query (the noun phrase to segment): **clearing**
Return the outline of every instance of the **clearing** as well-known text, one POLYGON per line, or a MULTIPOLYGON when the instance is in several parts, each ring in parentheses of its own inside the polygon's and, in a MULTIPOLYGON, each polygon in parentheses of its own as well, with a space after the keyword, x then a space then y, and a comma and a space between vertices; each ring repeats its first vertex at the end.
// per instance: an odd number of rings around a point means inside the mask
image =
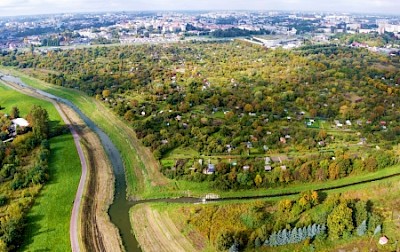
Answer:
POLYGON ((160 212, 157 210, 153 209, 147 204, 141 204, 132 208, 130 212, 131 222, 134 227, 136 237, 144 252, 150 251, 181 252, 197 251, 190 242, 177 228, 169 216, 167 212, 160 212))

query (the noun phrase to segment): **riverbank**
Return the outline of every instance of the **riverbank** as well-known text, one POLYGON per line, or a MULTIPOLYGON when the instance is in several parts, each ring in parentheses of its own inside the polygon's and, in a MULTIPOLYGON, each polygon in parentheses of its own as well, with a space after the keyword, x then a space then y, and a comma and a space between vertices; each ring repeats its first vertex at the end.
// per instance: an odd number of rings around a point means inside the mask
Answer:
MULTIPOLYGON (((81 242, 83 251, 124 251, 123 246, 117 228, 111 223, 107 212, 109 207, 113 200, 114 190, 114 178, 111 165, 109 163, 101 143, 96 134, 87 127, 77 113, 65 104, 56 102, 42 93, 40 94, 34 90, 9 82, 7 84, 18 91, 37 98, 47 100, 51 102, 61 110, 65 115, 70 124, 79 135, 85 148, 85 152, 89 170, 89 177, 83 198, 83 203, 81 207, 76 207, 75 210, 81 213, 71 213, 79 216, 77 222, 78 226, 71 227, 71 239, 74 240, 74 237, 83 237, 81 242)), ((79 245, 75 244, 79 241, 73 243, 73 251, 80 251, 79 245)), ((73 221, 70 225, 76 225, 73 221)))
MULTIPOLYGON (((81 172, 81 167, 72 136, 68 134, 50 138, 50 155, 48 169, 49 179, 35 198, 32 208, 27 212, 26 219, 26 223, 21 250, 26 251, 50 250, 56 247, 58 251, 70 251, 69 226, 72 207, 71 203, 74 199, 81 172), (60 209, 60 205, 65 206, 60 209)), ((8 110, 13 106, 17 106, 19 108, 21 115, 26 115, 34 104, 42 106, 48 113, 52 126, 61 125, 65 125, 56 109, 50 102, 31 97, 16 91, 5 85, 5 83, 1 82, 0 89, 0 104, 8 110)))
POLYGON ((88 96, 77 90, 67 89, 59 86, 51 85, 27 75, 34 73, 29 72, 25 73, 9 68, 0 68, 10 72, 22 78, 27 84, 71 101, 97 125, 110 137, 120 153, 124 163, 125 171, 125 175, 127 182, 127 197, 134 200, 157 198, 169 198, 184 197, 188 196, 201 198, 210 193, 217 194, 222 198, 269 197, 290 194, 294 194, 308 190, 325 190, 372 181, 390 176, 395 176, 400 175, 398 166, 356 176, 347 177, 343 179, 303 184, 293 184, 272 188, 266 188, 246 190, 230 191, 223 191, 215 190, 210 183, 206 182, 198 183, 191 181, 166 179, 159 171, 159 163, 154 158, 149 149, 144 147, 137 138, 133 129, 128 124, 118 117, 108 108, 102 103, 93 98, 88 96))

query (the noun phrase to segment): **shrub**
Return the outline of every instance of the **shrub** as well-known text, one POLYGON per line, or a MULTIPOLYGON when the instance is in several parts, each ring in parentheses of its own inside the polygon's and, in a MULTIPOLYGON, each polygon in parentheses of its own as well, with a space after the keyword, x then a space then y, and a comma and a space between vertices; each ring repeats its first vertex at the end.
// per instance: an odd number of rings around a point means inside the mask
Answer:
POLYGON ((8 199, 6 196, 2 195, 0 195, 0 206, 4 206, 6 203, 7 205, 8 199))

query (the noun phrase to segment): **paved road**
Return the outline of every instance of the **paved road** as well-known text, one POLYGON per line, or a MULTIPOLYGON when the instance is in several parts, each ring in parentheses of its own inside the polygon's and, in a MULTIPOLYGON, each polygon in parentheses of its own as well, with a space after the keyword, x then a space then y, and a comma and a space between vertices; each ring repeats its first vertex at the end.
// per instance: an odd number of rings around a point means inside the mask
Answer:
POLYGON ((31 87, 27 87, 20 79, 9 76, 7 76, 2 78, 2 79, 6 80, 5 84, 14 89, 18 91, 26 94, 33 97, 43 99, 49 101, 54 105, 64 122, 69 128, 71 132, 77 149, 81 164, 82 168, 82 172, 75 199, 73 203, 73 207, 71 215, 70 226, 70 234, 71 248, 73 252, 80 252, 79 240, 78 223, 79 211, 81 203, 83 193, 87 176, 87 163, 82 148, 80 144, 80 137, 70 121, 60 106, 55 100, 57 98, 50 94, 48 94, 42 91, 35 90, 31 87), (14 85, 7 82, 12 82, 18 85, 14 85))

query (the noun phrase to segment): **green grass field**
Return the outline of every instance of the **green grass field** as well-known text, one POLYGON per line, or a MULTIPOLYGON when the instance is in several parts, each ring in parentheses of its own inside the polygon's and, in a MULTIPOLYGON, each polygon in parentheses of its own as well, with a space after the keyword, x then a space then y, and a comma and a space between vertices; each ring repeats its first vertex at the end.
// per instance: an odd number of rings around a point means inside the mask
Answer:
POLYGON ((54 122, 61 122, 61 118, 56 110, 50 102, 45 101, 41 100, 19 93, 12 89, 4 85, 0 84, 0 105, 3 109, 0 111, 9 115, 11 108, 15 106, 19 108, 21 117, 25 117, 31 109, 33 105, 39 105, 46 109, 48 112, 50 120, 54 122))
MULTIPOLYGON (((51 151, 51 156, 49 162, 49 172, 50 178, 37 197, 33 206, 27 214, 26 230, 24 234, 22 251, 70 251, 69 226, 72 204, 80 178, 81 168, 79 158, 73 140, 72 135, 63 135, 50 139, 51 151)), ((53 124, 64 124, 60 116, 54 106, 49 102, 37 99, 20 93, 10 88, 0 84, 0 105, 5 108, 1 111, 8 114, 13 106, 17 106, 20 110, 21 116, 25 117, 34 104, 39 105, 46 109, 53 124)))
POLYGON ((51 156, 49 164, 50 181, 44 187, 36 200, 34 205, 27 215, 27 224, 22 251, 71 251, 70 245, 69 232, 70 215, 72 210, 72 204, 80 178, 81 170, 80 162, 72 136, 73 135, 64 135, 51 139, 51 156))

